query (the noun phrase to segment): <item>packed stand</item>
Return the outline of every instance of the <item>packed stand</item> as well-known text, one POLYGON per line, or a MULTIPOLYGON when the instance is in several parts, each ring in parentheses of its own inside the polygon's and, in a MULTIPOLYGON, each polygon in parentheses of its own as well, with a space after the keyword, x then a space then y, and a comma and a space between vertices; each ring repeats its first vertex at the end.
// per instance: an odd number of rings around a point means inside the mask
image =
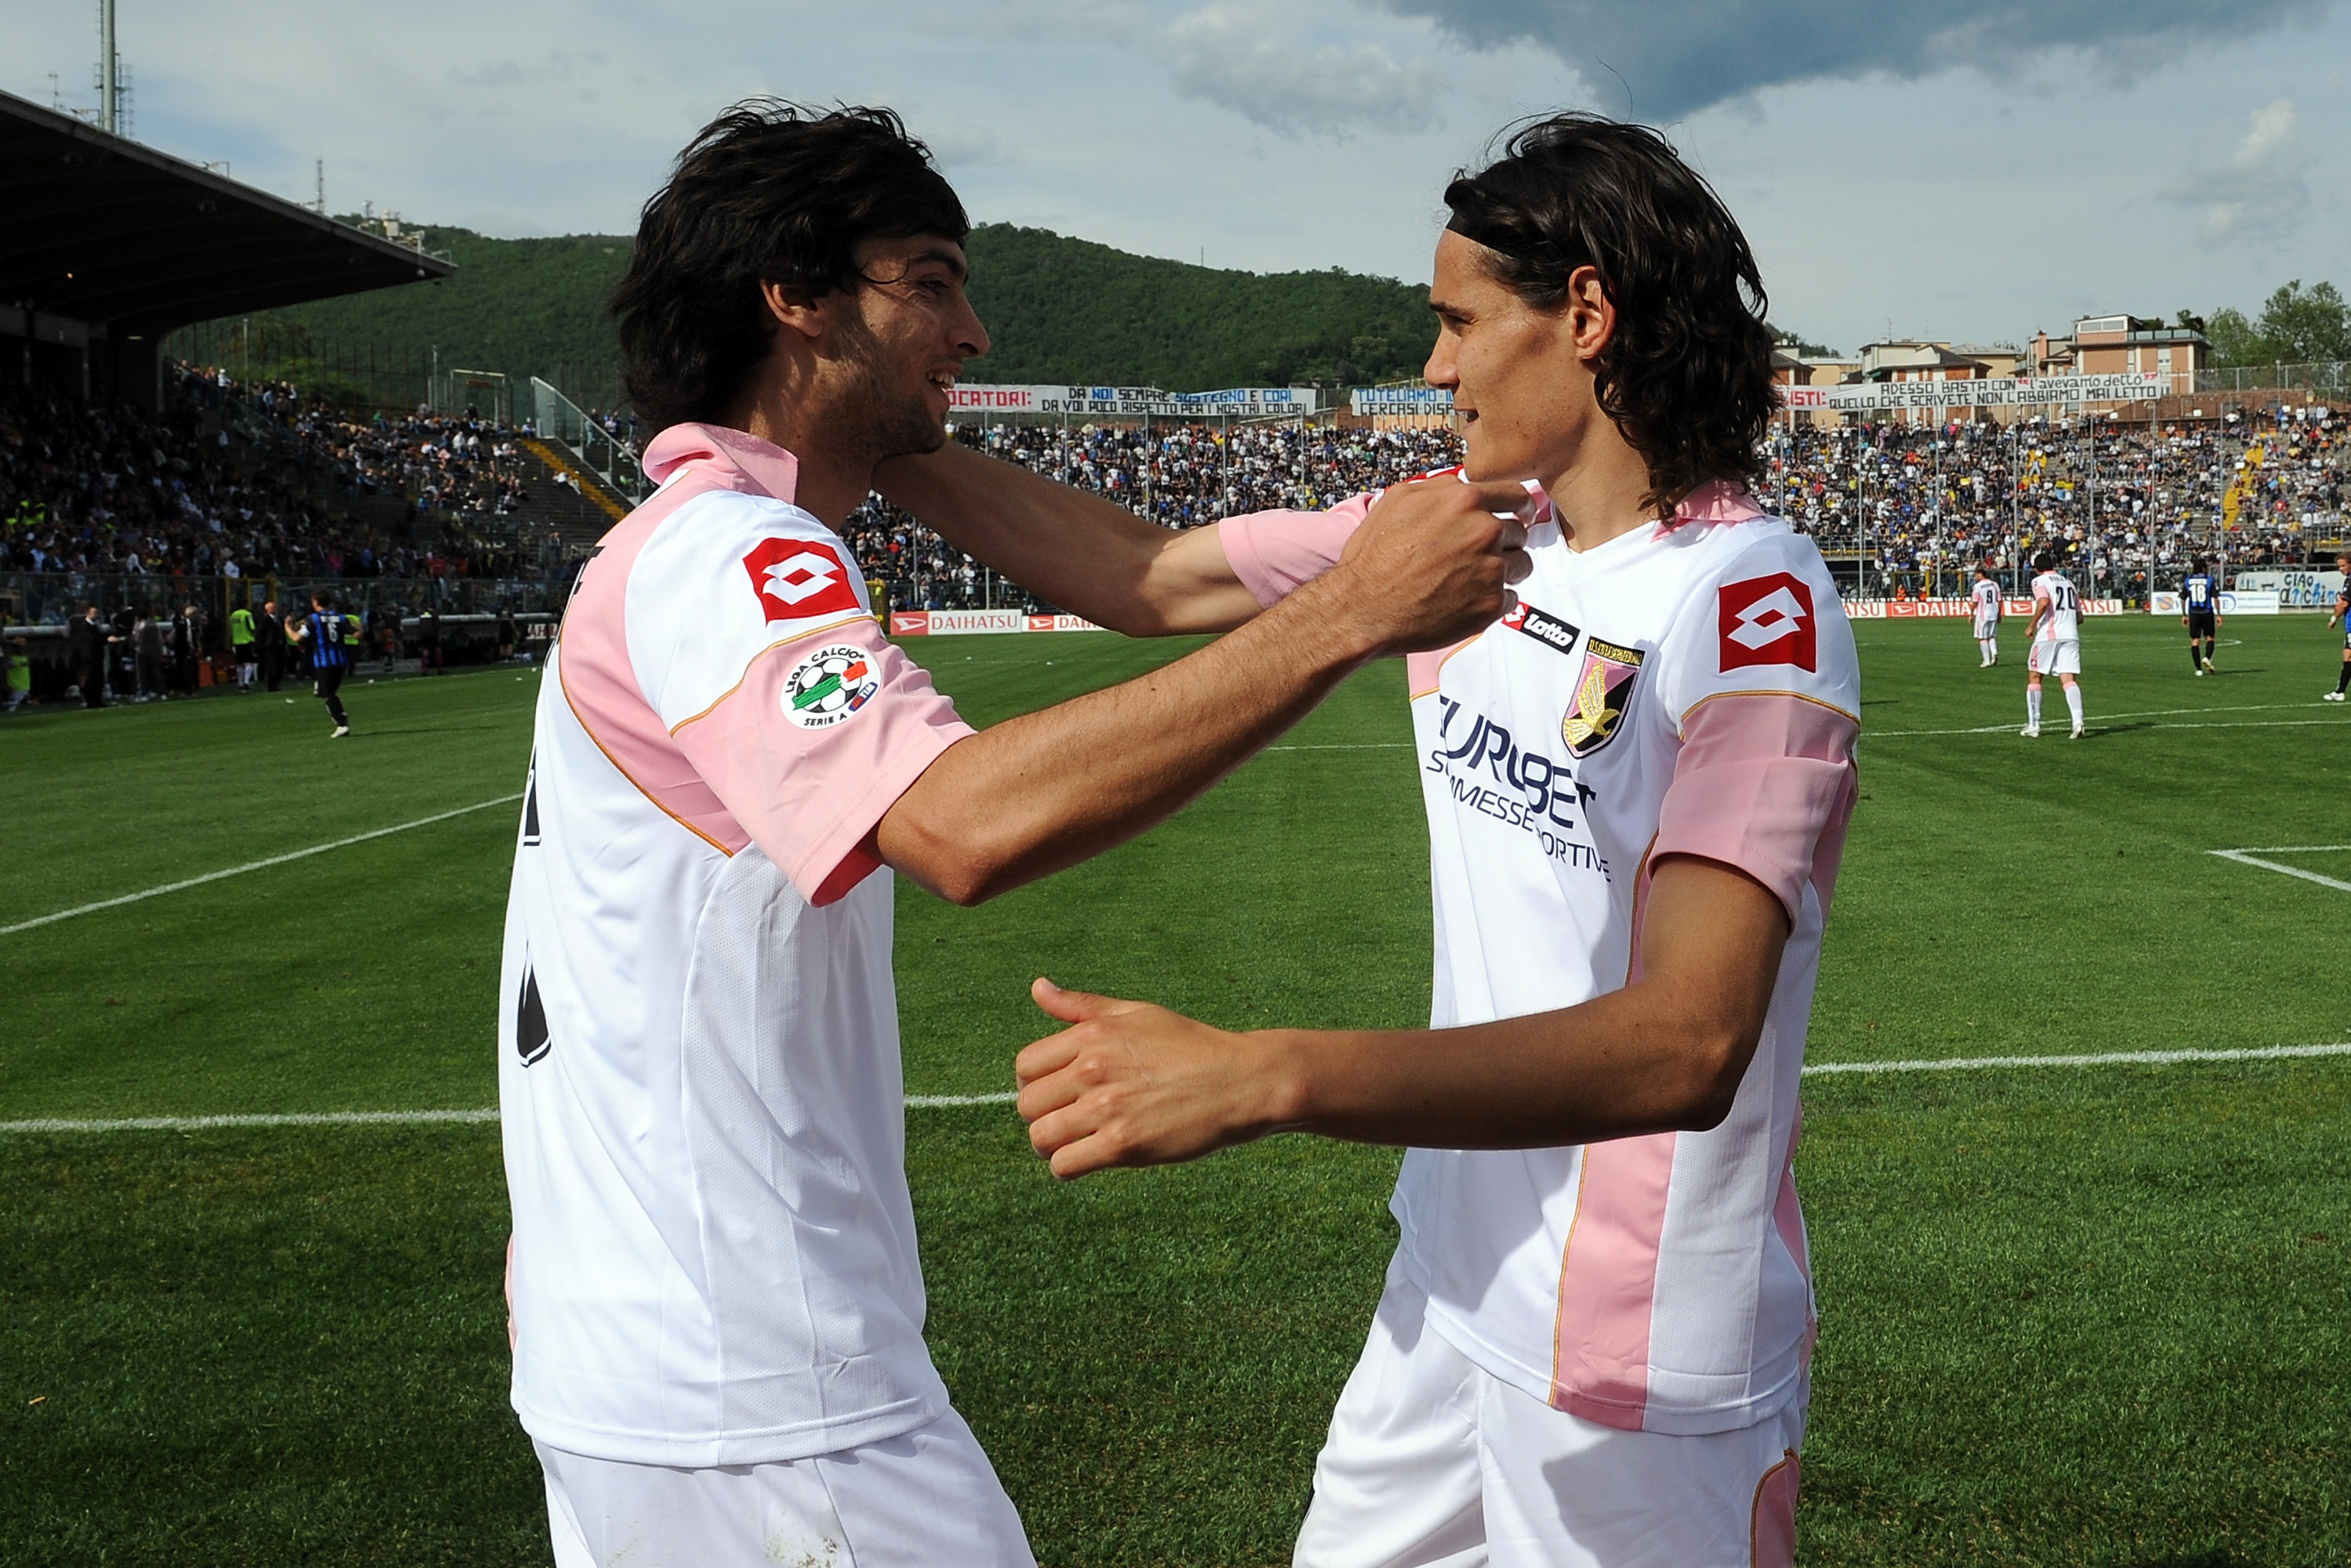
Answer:
MULTIPOLYGON (((1167 528, 1196 528, 1234 515, 1272 508, 1316 508, 1460 461, 1458 439, 1447 431, 1374 432, 1271 423, 1225 428, 1205 423, 1147 427, 961 424, 956 440, 1075 487, 1092 492, 1167 528)), ((904 609, 1050 608, 947 544, 904 512, 873 496, 847 519, 842 530, 868 576, 887 583, 891 604, 904 609)))

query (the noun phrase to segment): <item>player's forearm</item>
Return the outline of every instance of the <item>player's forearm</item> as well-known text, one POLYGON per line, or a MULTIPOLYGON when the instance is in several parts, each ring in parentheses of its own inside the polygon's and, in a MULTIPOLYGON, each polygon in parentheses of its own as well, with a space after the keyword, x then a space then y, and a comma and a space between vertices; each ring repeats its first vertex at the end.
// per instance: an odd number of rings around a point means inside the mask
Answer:
POLYGON ((957 743, 942 755, 883 818, 876 835, 882 859, 958 904, 972 904, 1065 868, 1135 835, 1170 816, 1313 708, 1339 682, 1379 651, 1328 591, 1301 591, 1277 611, 1149 676, 1008 721, 957 743))
POLYGON ((957 548, 1052 601, 1098 623, 1134 636, 1227 630, 1254 616, 1259 606, 1232 573, 1213 531, 1157 528, 1115 504, 953 444, 933 454, 888 461, 875 470, 876 488, 957 548))
POLYGON ((1705 1130, 1725 1117, 1758 1039, 1745 1019, 1690 1008, 1672 987, 1646 982, 1560 1011, 1451 1030, 1383 1031, 1270 1031, 1260 1037, 1280 1129, 1303 1131, 1356 1142, 1426 1147, 1500 1149, 1560 1146, 1671 1130, 1705 1130))

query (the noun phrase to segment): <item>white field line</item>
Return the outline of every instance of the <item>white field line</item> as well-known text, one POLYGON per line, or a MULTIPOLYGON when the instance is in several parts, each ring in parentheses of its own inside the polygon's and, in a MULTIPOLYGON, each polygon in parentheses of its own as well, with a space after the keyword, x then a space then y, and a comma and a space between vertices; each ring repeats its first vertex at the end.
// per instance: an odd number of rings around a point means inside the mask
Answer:
POLYGON ((1370 749, 1411 748, 1416 742, 1395 742, 1391 743, 1350 743, 1280 745, 1264 747, 1267 752, 1285 752, 1370 749))
POLYGON ((1942 1071, 1978 1070, 2117 1065, 2159 1065, 2325 1057, 2351 1055, 2351 1042, 2226 1050, 2190 1050, 2056 1055, 1915 1060, 1866 1062, 1828 1062, 1806 1064, 1802 1071, 1804 1075, 1942 1071))
MULTIPOLYGON (((1805 1076, 1894 1073, 2117 1065, 2157 1065, 2351 1056, 2351 1042, 2231 1050, 2194 1050, 2062 1055, 1942 1059, 1807 1064, 1802 1071, 1805 1076)), ((195 1131, 219 1128, 494 1123, 499 1119, 496 1109, 402 1112, 359 1112, 99 1119, 47 1119, 0 1122, 0 1135, 57 1133, 106 1133, 124 1131, 195 1131)), ((961 1095, 909 1095, 904 1102, 908 1109, 946 1108, 1011 1103, 1018 1096, 1012 1092, 961 1095)))
POLYGON ((2351 892, 2351 883, 2329 877, 2297 867, 2261 858, 2262 855, 2293 852, 2327 852, 2351 850, 2351 845, 2290 845, 2262 848, 2210 851, 2206 852, 2220 858, 2317 883, 2336 890, 2351 892))
MULTIPOLYGON (((2231 707, 2208 706, 2092 715, 2090 727, 2093 730, 2119 721, 2142 718, 2163 718, 2202 714, 2229 714, 2294 709, 2315 709, 2320 706, 2315 699, 2310 702, 2257 705, 2231 707)), ((1942 737, 2012 732, 2022 727, 2017 722, 1956 728, 1902 731, 1877 731, 1864 727, 1865 739, 1942 737)), ((2146 727, 2167 729, 2179 728, 2308 727, 2343 721, 2338 719, 2314 718, 2303 720, 2270 720, 2153 725, 2146 727)))
POLYGON ((0 927, 0 936, 8 936, 42 925, 214 882, 429 825, 520 800, 522 795, 516 793, 413 821, 123 895, 60 911, 0 927))

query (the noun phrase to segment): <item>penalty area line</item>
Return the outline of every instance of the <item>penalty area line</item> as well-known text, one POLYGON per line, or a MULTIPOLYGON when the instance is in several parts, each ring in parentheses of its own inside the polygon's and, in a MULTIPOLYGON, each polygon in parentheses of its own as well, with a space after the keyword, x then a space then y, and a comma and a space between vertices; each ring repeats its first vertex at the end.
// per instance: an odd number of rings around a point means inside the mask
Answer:
POLYGON ((12 935, 46 925, 225 879, 433 824, 523 799, 517 792, 402 823, 130 894, 46 915, 0 928, 0 936, 12 935))
POLYGON ((2304 880, 2336 890, 2351 892, 2351 883, 2261 857, 2267 854, 2296 852, 2306 853, 2341 852, 2351 845, 2294 845, 2251 849, 2211 850, 2205 852, 2219 858, 2304 880))

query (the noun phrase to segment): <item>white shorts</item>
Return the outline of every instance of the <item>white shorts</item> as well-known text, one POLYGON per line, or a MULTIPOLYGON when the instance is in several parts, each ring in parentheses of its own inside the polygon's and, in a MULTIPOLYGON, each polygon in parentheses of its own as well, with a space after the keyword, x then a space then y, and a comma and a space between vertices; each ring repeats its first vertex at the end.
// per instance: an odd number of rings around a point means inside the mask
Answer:
POLYGON ((1980 641, 1991 639, 1996 636, 1999 624, 1998 621, 1988 619, 1978 619, 1974 623, 1974 638, 1980 641))
POLYGON ((1020 1521, 968 1426, 952 1410, 936 1421, 893 1439, 804 1459, 745 1466, 676 1468, 581 1457, 535 1442, 545 1476, 556 1568, 773 1568, 778 1563, 824 1568, 899 1568, 951 1563, 977 1568, 1035 1568, 1020 1521))
POLYGON ((1312 1500, 1295 1551, 1294 1568, 1790 1568, 1807 1389, 1802 1388, 1781 1412, 1744 1429, 1687 1437, 1618 1429, 1566 1414, 1478 1367, 1424 1323, 1425 1297, 1393 1264, 1365 1351, 1342 1395, 1315 1468, 1312 1500))
POLYGON ((2078 675, 2080 672, 2079 643, 2075 638, 2054 641, 2035 641, 2029 649, 2028 669, 2035 674, 2078 675))

